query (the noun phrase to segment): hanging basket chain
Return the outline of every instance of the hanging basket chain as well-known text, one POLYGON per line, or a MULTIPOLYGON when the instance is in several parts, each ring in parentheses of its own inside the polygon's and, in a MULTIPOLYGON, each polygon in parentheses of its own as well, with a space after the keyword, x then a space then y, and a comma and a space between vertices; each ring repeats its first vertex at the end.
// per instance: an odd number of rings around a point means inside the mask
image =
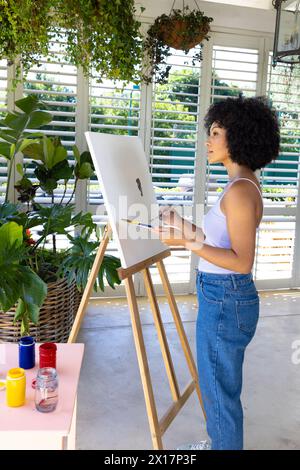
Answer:
POLYGON ((174 0, 169 14, 170 15, 174 7, 175 3, 176 0, 174 0))
POLYGON ((200 11, 199 4, 198 6, 197 0, 194 0, 195 3, 198 10, 199 11, 200 11))

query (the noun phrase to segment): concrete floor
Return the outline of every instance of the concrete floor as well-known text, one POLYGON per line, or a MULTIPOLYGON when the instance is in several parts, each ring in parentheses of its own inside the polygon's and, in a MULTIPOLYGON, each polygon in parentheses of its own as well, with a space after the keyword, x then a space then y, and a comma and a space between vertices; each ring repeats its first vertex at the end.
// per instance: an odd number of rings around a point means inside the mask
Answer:
MULTIPOLYGON (((78 393, 77 449, 129 450, 152 449, 151 441, 144 399, 126 299, 91 300, 77 341, 85 343, 85 352, 78 393)), ((285 291, 261 292, 261 314, 256 334, 246 352, 244 368, 244 381, 242 398, 245 417, 245 449, 300 449, 300 364, 293 363, 292 356, 295 351, 291 345, 300 338, 300 290, 285 291)), ((158 413, 160 418, 171 404, 171 396, 150 309, 145 299, 140 299, 139 303, 146 347, 158 413)), ((196 442, 206 438, 205 426, 199 403, 194 392, 163 437, 164 449, 171 449, 188 442, 196 442)), ((160 307, 180 389, 184 388, 190 380, 189 374, 169 308, 165 298, 160 297, 160 307)), ((195 358, 195 323, 197 311, 196 296, 177 296, 177 302, 188 338, 195 358)))

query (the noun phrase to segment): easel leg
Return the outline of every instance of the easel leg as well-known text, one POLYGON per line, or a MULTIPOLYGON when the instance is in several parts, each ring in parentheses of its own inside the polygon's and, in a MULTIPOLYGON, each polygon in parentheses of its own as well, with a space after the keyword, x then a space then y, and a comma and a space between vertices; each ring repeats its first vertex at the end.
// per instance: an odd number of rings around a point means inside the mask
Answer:
POLYGON ((155 402, 147 358, 142 329, 134 287, 132 276, 130 276, 124 280, 125 286, 130 312, 134 338, 137 355, 141 377, 144 393, 151 435, 154 449, 163 449, 162 441, 159 424, 155 402))
POLYGON ((146 268, 143 272, 145 285, 153 314, 155 324, 162 353, 170 386, 173 401, 178 402, 180 397, 180 393, 172 360, 161 316, 150 273, 149 268, 146 268))
POLYGON ((78 309, 68 341, 69 344, 75 342, 81 325, 91 293, 103 259, 109 240, 109 238, 112 232, 110 225, 106 225, 104 235, 101 242, 96 256, 94 262, 88 281, 87 285, 85 289, 78 309))
POLYGON ((185 332, 179 313, 175 298, 173 293, 171 287, 165 268, 163 261, 158 261, 157 265, 162 282, 165 293, 171 310, 178 334, 180 339, 184 354, 186 358, 188 366, 192 376, 195 381, 196 389, 197 393, 204 416, 206 417, 200 389, 198 379, 198 375, 194 360, 192 354, 185 332))

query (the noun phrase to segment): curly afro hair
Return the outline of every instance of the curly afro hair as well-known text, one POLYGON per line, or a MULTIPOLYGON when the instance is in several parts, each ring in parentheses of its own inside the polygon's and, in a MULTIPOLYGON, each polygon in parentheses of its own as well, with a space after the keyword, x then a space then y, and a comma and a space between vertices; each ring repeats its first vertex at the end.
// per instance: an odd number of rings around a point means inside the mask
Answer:
POLYGON ((205 124, 205 128, 208 134, 211 126, 214 122, 226 130, 226 136, 229 153, 232 160, 240 165, 246 166, 253 171, 263 168, 273 160, 277 158, 279 152, 280 136, 279 124, 275 110, 270 108, 266 97, 262 97, 246 98, 241 96, 237 98, 226 98, 226 99, 211 105, 204 119, 205 124))

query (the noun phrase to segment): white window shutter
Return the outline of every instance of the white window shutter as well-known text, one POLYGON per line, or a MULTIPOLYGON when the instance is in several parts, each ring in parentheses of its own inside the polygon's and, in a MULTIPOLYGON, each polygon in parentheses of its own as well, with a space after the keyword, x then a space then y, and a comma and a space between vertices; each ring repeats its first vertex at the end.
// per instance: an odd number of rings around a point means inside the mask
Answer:
POLYGON ((263 169, 261 173, 261 182, 264 188, 264 197, 265 207, 264 218, 260 228, 256 268, 256 276, 258 280, 272 280, 273 286, 282 285, 288 287, 292 280, 295 256, 296 207, 299 203, 298 199, 299 183, 299 150, 300 144, 299 137, 300 133, 299 104, 300 98, 299 85, 300 71, 295 73, 290 88, 288 86, 290 71, 290 65, 277 64, 276 68, 272 68, 272 56, 270 52, 268 68, 267 94, 271 103, 277 109, 281 130, 280 154, 276 160, 263 169))
MULTIPOLYGON (((0 60, 0 120, 4 117, 7 111, 7 91, 8 69, 6 60, 0 60)), ((6 158, 0 156, 0 203, 4 202, 6 189, 7 179, 7 173, 8 167, 6 158)))
MULTIPOLYGON (((246 97, 255 96, 257 87, 258 67, 258 50, 254 49, 231 47, 227 47, 219 45, 214 45, 213 49, 212 68, 211 91, 211 104, 227 98, 231 96, 236 98, 240 93, 246 97)), ((208 172, 206 190, 206 195, 207 209, 211 207, 217 200, 221 191, 228 182, 228 176, 226 170, 223 165, 216 164, 212 165, 208 165, 208 172)))
MULTIPOLYGON (((90 81, 89 92, 89 102, 90 106, 89 119, 89 130, 93 132, 97 132, 121 135, 127 135, 138 136, 140 132, 140 121, 141 97, 140 86, 130 83, 125 86, 123 82, 119 82, 115 83, 104 78, 101 83, 97 80, 97 76, 93 75, 90 81)), ((101 187, 95 174, 88 183, 87 192, 88 209, 93 215, 93 220, 103 229, 108 222, 108 218, 101 191, 101 187)), ((117 286, 115 290, 111 289, 105 282, 105 296, 125 295, 124 286, 117 286)), ((107 253, 119 257, 116 244, 112 238, 107 248, 107 253)))
MULTIPOLYGON (((191 50, 188 55, 173 49, 172 54, 166 62, 172 66, 167 83, 163 85, 157 83, 153 84, 152 105, 150 152, 150 168, 153 184, 159 205, 174 205, 179 213, 186 218, 191 220, 194 201, 195 162, 197 152, 198 138, 201 67, 199 62, 193 66, 192 57, 195 50, 191 50)), ((190 276, 191 253, 179 247, 173 247, 171 256, 164 261, 168 272, 168 276, 176 294, 185 294, 189 290, 190 276)), ((153 281, 158 291, 162 290, 161 281, 157 270, 154 266, 151 270, 153 281)))
MULTIPOLYGON (((75 143, 75 129, 77 110, 77 71, 76 67, 67 63, 64 57, 64 46, 63 39, 52 43, 53 53, 49 60, 45 59, 40 61, 39 66, 32 67, 23 83, 24 92, 24 96, 35 95, 47 105, 46 111, 50 112, 53 116, 52 122, 40 129, 47 137, 59 137, 63 146, 66 147, 68 154, 68 160, 71 165, 75 165, 72 148, 75 143)), ((75 179, 70 179, 67 184, 66 191, 63 179, 58 183, 58 187, 54 191, 54 203, 75 203, 75 179)), ((30 158, 24 157, 23 164, 26 165, 26 173, 34 184, 38 182, 34 174, 34 169, 30 158)), ((41 204, 50 204, 53 199, 40 188, 39 188, 36 194, 35 201, 41 204)), ((69 243, 66 237, 62 235, 57 235, 56 240, 57 248, 67 248, 69 243)), ((74 235, 74 231, 70 228, 70 234, 74 235)), ((47 240, 51 245, 51 237, 47 240)))
MULTIPOLYGON (((53 116, 52 122, 42 128, 43 132, 49 137, 54 136, 60 137, 62 144, 67 148, 69 161, 73 164, 74 162, 72 147, 75 143, 75 130, 77 95, 77 68, 67 63, 64 57, 63 48, 64 44, 60 41, 53 43, 53 59, 49 61, 45 59, 40 62, 39 67, 35 67, 31 69, 24 83, 24 95, 33 94, 46 103, 48 107, 46 111, 50 112, 53 116), (60 61, 56 58, 60 56, 60 61)), ((73 191, 75 180, 69 180, 63 202, 66 203, 72 196, 72 202, 75 202, 73 191)), ((64 185, 62 181, 54 192, 55 202, 59 203, 62 199, 64 192, 64 185)), ((52 201, 40 188, 37 193, 37 202, 44 203, 48 203, 52 201)), ((28 173, 32 175, 32 181, 37 182, 33 172, 33 168, 30 168, 30 159, 24 157, 24 163, 28 168, 28 173)))

